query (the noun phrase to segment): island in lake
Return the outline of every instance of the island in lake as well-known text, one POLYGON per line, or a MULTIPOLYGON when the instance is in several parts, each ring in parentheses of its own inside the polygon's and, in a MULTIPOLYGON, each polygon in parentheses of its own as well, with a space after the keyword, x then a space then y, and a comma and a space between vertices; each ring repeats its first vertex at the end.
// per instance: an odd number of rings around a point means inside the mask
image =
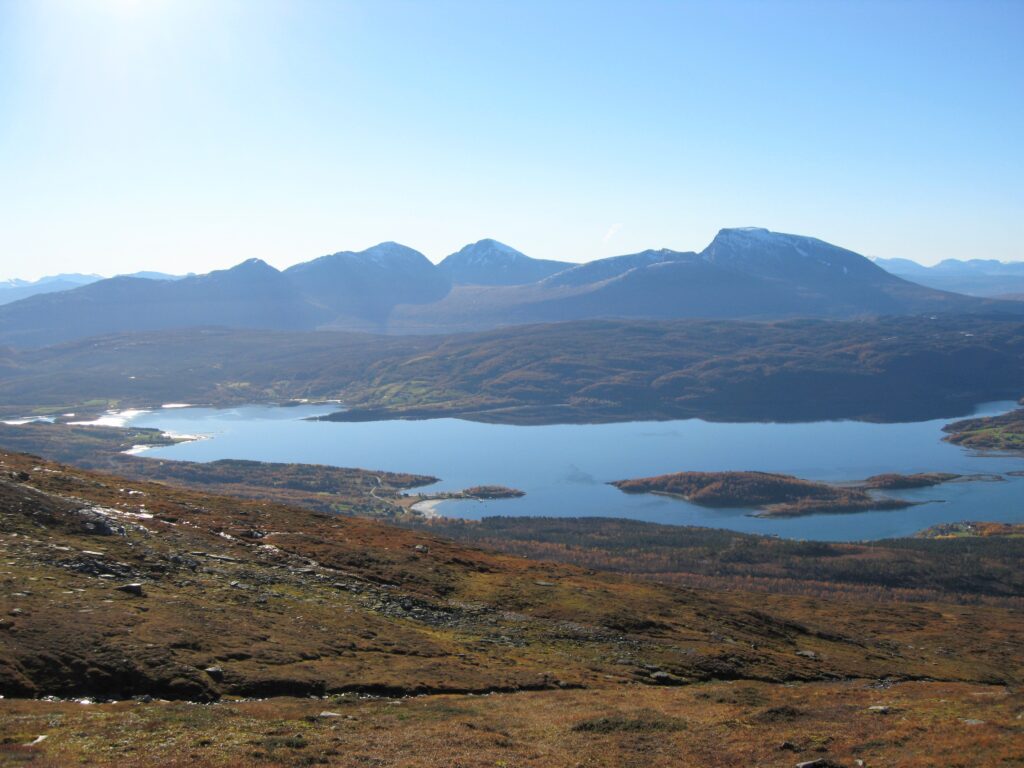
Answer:
POLYGON ((910 474, 886 473, 866 478, 863 482, 858 484, 860 487, 877 490, 898 490, 928 487, 964 478, 961 474, 947 473, 922 473, 910 474))
POLYGON ((837 485, 806 480, 789 475, 750 471, 729 471, 725 472, 682 472, 651 477, 617 481, 610 483, 626 493, 653 493, 681 498, 695 504, 712 507, 757 509, 756 517, 789 517, 826 513, 851 513, 872 510, 893 510, 914 506, 920 502, 874 495, 869 491, 877 489, 899 489, 925 487, 957 479, 959 475, 944 473, 926 473, 911 475, 889 474, 874 476, 857 485, 837 485))

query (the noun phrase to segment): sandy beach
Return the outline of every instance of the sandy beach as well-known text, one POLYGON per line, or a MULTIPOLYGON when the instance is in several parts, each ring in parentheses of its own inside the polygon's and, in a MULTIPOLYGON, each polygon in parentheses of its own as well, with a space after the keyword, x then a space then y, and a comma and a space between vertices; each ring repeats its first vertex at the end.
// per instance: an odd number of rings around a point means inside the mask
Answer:
POLYGON ((436 507, 448 499, 427 499, 415 503, 409 508, 414 512, 419 514, 426 518, 437 518, 441 516, 436 507))

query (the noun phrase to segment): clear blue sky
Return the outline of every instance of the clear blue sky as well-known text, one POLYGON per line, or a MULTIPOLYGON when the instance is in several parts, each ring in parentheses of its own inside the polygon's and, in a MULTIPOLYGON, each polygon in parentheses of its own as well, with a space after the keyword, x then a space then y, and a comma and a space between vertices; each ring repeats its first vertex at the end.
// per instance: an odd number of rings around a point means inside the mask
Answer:
POLYGON ((335 251, 393 239, 417 248, 436 261, 468 242, 492 236, 535 256, 579 261, 652 247, 701 249, 720 227, 754 225, 817 236, 872 256, 909 257, 928 264, 949 256, 1024 259, 1024 2, 853 2, 487 2, 256 0, 0 0, 0 276, 32 277, 60 271, 206 271, 256 256, 280 267, 335 251))

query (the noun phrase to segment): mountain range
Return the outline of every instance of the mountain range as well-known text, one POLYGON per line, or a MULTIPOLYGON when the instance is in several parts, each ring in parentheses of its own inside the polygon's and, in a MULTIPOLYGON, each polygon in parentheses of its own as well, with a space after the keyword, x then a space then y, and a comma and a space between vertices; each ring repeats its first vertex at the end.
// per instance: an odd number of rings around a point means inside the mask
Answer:
POLYGON ((468 284, 485 285, 520 285, 538 281, 574 266, 571 262, 534 259, 509 246, 492 239, 485 239, 469 245, 445 258, 437 267, 456 285, 468 284))
POLYGON ((125 276, 92 282, 73 289, 33 296, 0 307, 0 345, 39 346, 101 334, 205 326, 288 330, 339 329, 389 333, 441 333, 483 329, 516 324, 607 317, 642 318, 724 318, 773 319, 793 317, 850 318, 885 315, 993 311, 1024 313, 1024 303, 995 301, 936 290, 896 276, 861 255, 811 237, 744 228, 722 230, 702 252, 653 250, 578 264, 534 259, 492 239, 469 245, 435 265, 414 249, 389 241, 359 252, 343 251, 280 270, 254 258, 229 269, 171 280, 125 276))
POLYGON ((875 263, 893 274, 932 288, 983 297, 1019 297, 1024 294, 1024 262, 1002 262, 990 259, 974 259, 966 260, 948 259, 932 266, 925 266, 909 259, 893 258, 889 259, 875 259, 875 263))
MULTIPOLYGON (((55 275, 43 277, 33 281, 18 279, 11 279, 0 282, 0 305, 6 304, 36 295, 70 290, 102 280, 103 276, 96 274, 64 273, 55 275)), ((131 274, 131 276, 155 280, 176 280, 177 276, 151 271, 144 271, 131 274)))
POLYGON ((5 304, 35 295, 68 290, 102 279, 101 275, 74 273, 67 273, 43 277, 33 281, 18 279, 11 279, 0 282, 0 304, 5 304))

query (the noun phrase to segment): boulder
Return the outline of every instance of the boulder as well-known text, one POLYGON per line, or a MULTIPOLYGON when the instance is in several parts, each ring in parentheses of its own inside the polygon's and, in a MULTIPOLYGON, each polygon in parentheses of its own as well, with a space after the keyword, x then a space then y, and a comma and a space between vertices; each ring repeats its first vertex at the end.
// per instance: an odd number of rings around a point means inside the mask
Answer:
POLYGON ((204 672, 212 679, 219 682, 223 680, 224 676, 224 671, 220 666, 216 666, 205 667, 204 672))

